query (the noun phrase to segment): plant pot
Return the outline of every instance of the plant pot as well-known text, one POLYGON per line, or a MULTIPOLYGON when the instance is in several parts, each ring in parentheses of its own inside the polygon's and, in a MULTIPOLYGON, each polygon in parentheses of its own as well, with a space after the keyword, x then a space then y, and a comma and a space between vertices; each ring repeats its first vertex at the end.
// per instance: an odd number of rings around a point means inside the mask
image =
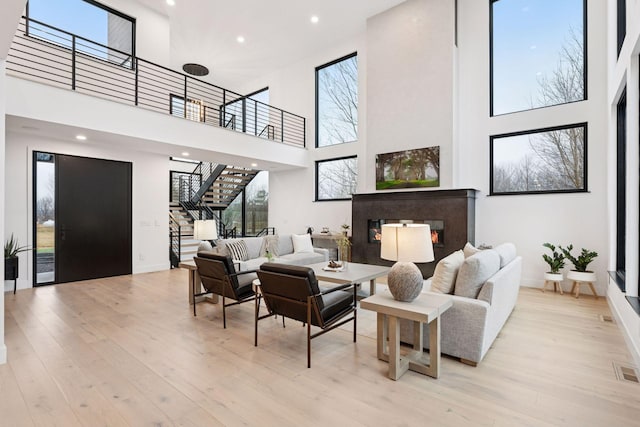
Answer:
POLYGON ((13 257, 11 258, 5 258, 5 280, 16 280, 19 274, 18 265, 19 257, 13 257))
POLYGON ((557 273, 545 272, 544 277, 545 281, 556 282, 562 282, 563 278, 563 274, 561 273, 557 273))
POLYGON ((596 282, 596 276, 595 272, 591 271, 581 272, 575 270, 571 270, 567 275, 567 278, 575 282, 596 282))

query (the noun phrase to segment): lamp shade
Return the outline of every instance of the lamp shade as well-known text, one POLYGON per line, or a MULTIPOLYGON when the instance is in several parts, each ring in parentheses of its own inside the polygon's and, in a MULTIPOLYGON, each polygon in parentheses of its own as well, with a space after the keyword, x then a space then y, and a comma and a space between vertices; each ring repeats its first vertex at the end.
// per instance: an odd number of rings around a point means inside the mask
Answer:
POLYGON ((199 240, 215 240, 218 236, 217 232, 216 221, 212 220, 194 220, 194 239, 199 240))
POLYGON ((385 224, 382 226, 381 245, 381 258, 392 261, 411 262, 421 263, 434 261, 433 245, 432 244, 430 226, 427 224, 385 224))

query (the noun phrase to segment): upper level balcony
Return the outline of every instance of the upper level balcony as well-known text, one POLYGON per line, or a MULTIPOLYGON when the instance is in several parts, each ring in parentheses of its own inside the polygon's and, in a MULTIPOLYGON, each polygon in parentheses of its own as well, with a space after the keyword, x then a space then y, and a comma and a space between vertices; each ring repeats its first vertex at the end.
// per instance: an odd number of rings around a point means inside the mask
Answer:
POLYGON ((153 63, 40 22, 22 17, 15 35, 6 62, 7 75, 13 76, 141 108, 186 119, 190 121, 238 132, 295 147, 306 147, 306 123, 305 118, 193 77, 153 63))

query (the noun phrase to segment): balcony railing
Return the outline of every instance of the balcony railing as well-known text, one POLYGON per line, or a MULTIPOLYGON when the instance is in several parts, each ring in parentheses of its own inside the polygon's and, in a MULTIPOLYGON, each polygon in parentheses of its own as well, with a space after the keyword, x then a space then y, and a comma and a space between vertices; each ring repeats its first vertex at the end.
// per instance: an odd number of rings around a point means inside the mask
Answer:
POLYGON ((6 63, 7 73, 19 77, 138 107, 248 134, 265 139, 305 147, 305 118, 206 82, 59 29, 38 21, 23 17, 15 34, 6 63))

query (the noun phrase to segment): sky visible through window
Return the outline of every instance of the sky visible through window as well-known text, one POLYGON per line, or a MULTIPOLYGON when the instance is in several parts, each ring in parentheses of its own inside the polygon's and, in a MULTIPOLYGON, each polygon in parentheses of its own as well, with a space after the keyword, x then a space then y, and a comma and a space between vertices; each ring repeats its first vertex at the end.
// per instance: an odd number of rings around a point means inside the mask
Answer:
POLYGON ((356 141, 358 137, 358 75, 357 56, 354 55, 328 66, 318 69, 316 74, 318 88, 317 99, 318 121, 318 135, 317 146, 320 147, 356 141))
POLYGON ((493 3, 493 114, 497 115, 584 99, 584 81, 577 83, 583 76, 582 58, 577 58, 577 48, 582 49, 583 37, 583 0, 499 0, 493 3), (547 93, 560 69, 565 74, 573 71, 578 75, 570 76, 573 80, 571 90, 561 95, 547 93), (573 69, 564 48, 580 63, 579 71, 573 69))
POLYGON ((104 45, 108 45, 108 29, 107 12, 93 5, 80 0, 29 0, 29 17, 55 27, 99 43, 104 45))

